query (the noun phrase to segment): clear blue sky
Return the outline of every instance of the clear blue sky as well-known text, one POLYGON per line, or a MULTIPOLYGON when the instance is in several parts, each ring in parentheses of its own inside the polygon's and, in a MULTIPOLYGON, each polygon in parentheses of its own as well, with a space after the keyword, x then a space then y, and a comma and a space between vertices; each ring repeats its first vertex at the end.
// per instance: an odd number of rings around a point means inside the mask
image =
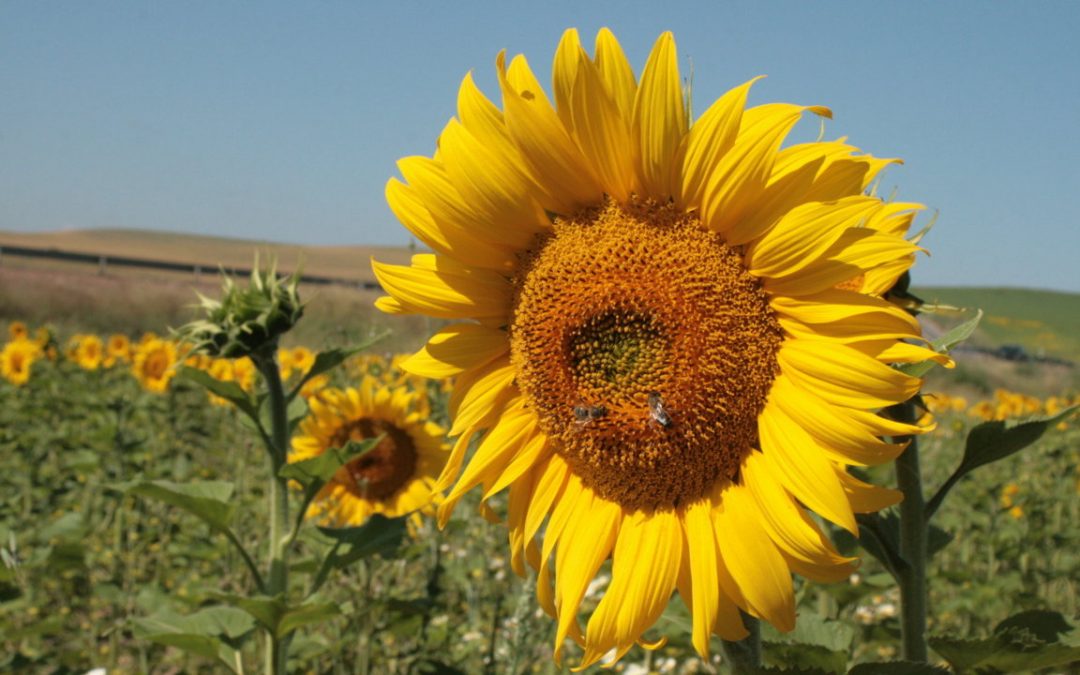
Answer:
MULTIPOLYGON (((699 112, 728 88, 760 73, 770 76, 753 90, 752 103, 784 101, 830 105, 836 113, 826 135, 845 136, 874 155, 903 157, 907 165, 888 169, 881 188, 940 211, 938 224, 925 243, 934 253, 916 266, 916 283, 1020 286, 1080 290, 1080 2, 710 2, 672 8, 657 2, 288 2, 43 2, 0 0, 0 230, 32 231, 113 227, 160 229, 310 244, 408 244, 409 236, 386 207, 382 189, 400 156, 432 153, 436 136, 454 112, 456 89, 468 70, 495 100, 494 58, 499 48, 526 54, 543 82, 548 82, 552 55, 563 29, 576 25, 589 45, 599 26, 612 27, 639 74, 652 42, 662 30, 674 30, 683 66, 693 61, 695 106, 699 112)), ((798 133, 813 138, 818 129, 812 121, 798 133)))

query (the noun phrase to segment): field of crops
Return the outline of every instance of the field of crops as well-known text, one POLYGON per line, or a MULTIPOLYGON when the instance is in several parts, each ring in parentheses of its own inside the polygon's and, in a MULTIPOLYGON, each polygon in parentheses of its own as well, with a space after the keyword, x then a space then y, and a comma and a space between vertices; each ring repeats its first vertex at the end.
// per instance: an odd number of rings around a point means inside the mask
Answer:
MULTIPOLYGON (((235 481, 230 526, 244 545, 253 545, 265 529, 266 469, 261 447, 240 413, 201 387, 195 369, 254 393, 264 386, 250 361, 184 357, 185 346, 155 335, 59 333, 13 321, 0 363, 0 456, 5 470, 0 478, 0 669, 40 673, 83 672, 97 666, 113 672, 183 672, 256 671, 259 655, 254 618, 245 612, 213 609, 251 589, 243 564, 222 532, 173 504, 136 495, 129 486, 155 481, 235 481), (184 627, 193 615, 213 624, 206 642, 193 641, 184 627)), ((293 617, 289 665, 296 672, 370 673, 562 673, 552 660, 555 626, 536 603, 534 579, 515 576, 506 553, 506 528, 487 522, 505 517, 505 499, 496 497, 494 513, 479 514, 474 490, 442 531, 427 514, 383 541, 376 555, 357 554, 356 561, 325 574, 318 563, 333 542, 306 528, 290 564, 295 593, 305 596, 305 610, 293 617)), ((1051 609, 1076 618, 1080 609, 1080 426, 1063 420, 1021 454, 978 470, 960 483, 936 519, 941 530, 931 535, 930 634, 984 638, 1005 618, 1027 609, 1051 609)), ((892 579, 874 559, 862 553, 863 565, 844 583, 825 585, 796 582, 800 619, 794 635, 762 631, 766 663, 811 666, 842 673, 848 663, 897 659, 899 599, 892 579)), ((982 421, 1055 414, 1080 400, 1069 390, 1033 396, 1000 390, 978 399, 931 392, 925 398, 938 430, 923 442, 923 475, 932 492, 960 460, 967 431, 982 421)), ((385 340, 304 382, 316 359, 312 349, 298 345, 277 352, 282 376, 311 405, 331 387, 357 387, 364 377, 412 392, 430 420, 446 426, 447 388, 403 373, 398 355, 386 350, 401 340, 385 340)), ((616 668, 626 674, 715 672, 690 647, 689 613, 674 599, 657 626, 670 640, 657 652, 635 648, 616 668)), ((594 608, 610 576, 603 571, 586 593, 583 610, 594 608)), ((873 471, 874 482, 892 484, 889 465, 873 471)), ((575 664, 581 652, 569 644, 566 665, 575 664)))

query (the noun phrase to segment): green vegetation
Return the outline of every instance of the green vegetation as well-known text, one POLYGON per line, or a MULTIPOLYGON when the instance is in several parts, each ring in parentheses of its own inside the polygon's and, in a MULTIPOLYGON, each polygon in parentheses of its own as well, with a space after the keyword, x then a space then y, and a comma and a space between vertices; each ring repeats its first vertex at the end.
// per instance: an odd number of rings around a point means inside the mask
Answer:
POLYGON ((912 291, 927 302, 938 303, 963 308, 981 308, 986 314, 971 344, 993 348, 1007 344, 1021 345, 1033 355, 1057 357, 1076 362, 1080 361, 1080 294, 1041 290, 1002 288, 920 287, 912 291))

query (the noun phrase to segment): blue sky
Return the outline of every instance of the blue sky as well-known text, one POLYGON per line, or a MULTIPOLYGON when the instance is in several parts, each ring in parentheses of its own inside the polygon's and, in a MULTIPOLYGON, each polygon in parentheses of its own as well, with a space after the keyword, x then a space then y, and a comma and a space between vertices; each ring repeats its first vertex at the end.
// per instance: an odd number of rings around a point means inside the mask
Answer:
MULTIPOLYGON (((933 252, 916 267, 916 284, 1020 286, 1080 291, 1080 39, 1080 2, 924 2, 714 2, 661 8, 662 3, 236 2, 0 2, 0 230, 33 231, 110 227, 160 229, 309 244, 407 244, 410 236, 387 209, 382 191, 400 156, 432 153, 436 136, 454 112, 457 87, 468 70, 495 99, 494 58, 500 48, 525 54, 543 82, 548 82, 553 51, 564 28, 578 27, 588 45, 599 26, 611 26, 639 74, 653 40, 663 30, 674 31, 685 76, 691 63, 697 112, 729 88, 761 73, 770 77, 755 87, 750 102, 786 101, 829 105, 836 114, 825 135, 842 136, 875 155, 902 157, 907 164, 887 170, 880 189, 939 211, 937 226, 924 242, 933 252)), ((795 134, 803 140, 817 136, 817 122, 807 122, 795 134)))

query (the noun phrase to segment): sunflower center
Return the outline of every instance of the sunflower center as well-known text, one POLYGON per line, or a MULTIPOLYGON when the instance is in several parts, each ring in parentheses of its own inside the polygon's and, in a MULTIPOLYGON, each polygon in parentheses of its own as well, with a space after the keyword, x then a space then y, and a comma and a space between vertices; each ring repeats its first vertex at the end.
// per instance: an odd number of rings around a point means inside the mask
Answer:
POLYGON ((705 495, 718 482, 734 479, 743 458, 757 443, 757 421, 778 368, 776 357, 783 335, 758 280, 745 270, 740 253, 701 226, 696 216, 647 200, 621 205, 608 201, 604 206, 555 220, 552 233, 539 240, 523 261, 516 287, 513 321, 509 327, 512 357, 521 391, 536 412, 542 428, 584 483, 604 497, 632 510, 674 508, 705 495))
POLYGON ((149 354, 145 363, 145 370, 149 378, 154 379, 159 379, 164 376, 169 364, 169 360, 166 354, 158 351, 149 354))
POLYGON ((347 463, 344 468, 361 497, 377 501, 389 498, 408 482, 415 472, 417 461, 416 447, 408 433, 387 421, 368 418, 360 418, 343 425, 329 440, 330 447, 343 447, 350 441, 361 441, 383 435, 378 445, 363 455, 347 463))

